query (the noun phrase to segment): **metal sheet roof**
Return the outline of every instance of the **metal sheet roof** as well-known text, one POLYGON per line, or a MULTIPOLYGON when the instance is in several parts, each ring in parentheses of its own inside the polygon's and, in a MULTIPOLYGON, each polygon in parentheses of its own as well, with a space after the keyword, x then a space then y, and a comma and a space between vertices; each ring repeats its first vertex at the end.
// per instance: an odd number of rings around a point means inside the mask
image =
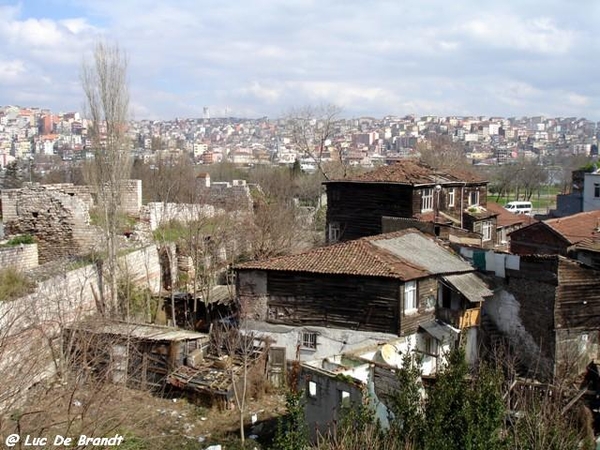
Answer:
POLYGON ((436 339, 441 342, 448 343, 452 342, 460 332, 460 331, 454 328, 449 325, 437 320, 433 320, 420 325, 421 328, 436 339))
POLYGON ((448 250, 443 248, 430 239, 419 233, 410 233, 388 239, 380 239, 372 241, 373 244, 412 264, 425 269, 432 274, 472 271, 473 269, 469 264, 448 250))
POLYGON ((98 334, 106 334, 122 336, 132 338, 156 341, 178 341, 204 339, 208 340, 208 335, 188 330, 147 324, 140 324, 115 321, 109 321, 100 323, 77 323, 68 328, 86 330, 98 334))
POLYGON ((443 276, 443 279, 450 284, 466 297, 469 301, 477 303, 485 301, 485 297, 493 296, 493 293, 481 278, 480 278, 473 272, 469 273, 443 276))

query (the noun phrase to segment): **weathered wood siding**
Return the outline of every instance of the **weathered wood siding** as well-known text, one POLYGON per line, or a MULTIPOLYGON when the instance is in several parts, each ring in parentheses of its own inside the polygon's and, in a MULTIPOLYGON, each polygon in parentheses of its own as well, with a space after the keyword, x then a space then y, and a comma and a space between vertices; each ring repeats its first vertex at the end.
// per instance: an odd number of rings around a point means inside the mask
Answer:
MULTIPOLYGON (((420 324, 433 320, 435 317, 435 307, 437 303, 437 280, 434 278, 426 278, 417 281, 417 305, 418 311, 410 314, 406 314, 402 311, 402 316, 400 320, 400 336, 409 335, 416 332, 420 324)), ((400 291, 402 303, 404 306, 404 285, 402 285, 400 291)))
POLYGON ((583 266, 579 263, 561 258, 558 262, 558 276, 557 299, 555 313, 556 329, 572 329, 576 328, 587 329, 600 329, 600 271, 583 266))
MULTIPOLYGON (((557 259, 550 257, 545 258, 533 257, 521 257, 520 262, 520 270, 507 270, 506 273, 508 282, 507 287, 510 292, 520 304, 519 315, 520 320, 525 329, 531 336, 541 350, 541 355, 553 361, 555 357, 555 325, 554 314, 556 298, 557 280, 557 259)), ((538 366, 539 361, 523 361, 531 365, 530 370, 538 376, 546 376, 538 366)))
POLYGON ((532 254, 545 255, 558 254, 566 256, 569 243, 554 232, 550 230, 548 226, 540 222, 513 232, 510 236, 510 249, 511 253, 522 255, 532 254))
POLYGON ((414 195, 410 186, 396 184, 374 183, 340 183, 327 183, 327 224, 336 222, 340 224, 341 232, 340 240, 344 241, 381 233, 381 220, 382 216, 410 217, 415 213, 420 211, 420 196, 414 195))
POLYGON ((373 331, 399 334, 399 300, 400 284, 397 280, 374 277, 359 277, 271 271, 267 273, 268 307, 267 321, 297 326, 311 325, 344 328, 366 331, 373 331))

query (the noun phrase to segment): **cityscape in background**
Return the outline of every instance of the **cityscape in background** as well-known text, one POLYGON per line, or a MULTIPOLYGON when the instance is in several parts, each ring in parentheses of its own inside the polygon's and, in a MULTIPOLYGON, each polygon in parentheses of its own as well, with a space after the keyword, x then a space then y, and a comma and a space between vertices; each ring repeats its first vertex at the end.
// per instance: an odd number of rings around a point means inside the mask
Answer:
MULTIPOLYGON (((546 164, 553 164, 556 157, 571 155, 598 156, 599 123, 576 117, 520 117, 450 116, 446 117, 405 115, 401 116, 342 118, 335 120, 333 132, 324 143, 321 161, 340 160, 348 165, 369 167, 416 155, 418 146, 441 136, 463 146, 466 157, 472 164, 485 165, 507 164, 520 158, 536 159, 546 164)), ((189 155, 198 164, 228 162, 244 165, 266 164, 291 165, 298 159, 303 170, 308 172, 316 170, 315 160, 293 144, 290 118, 211 118, 209 109, 204 107, 204 118, 131 121, 128 128, 132 154, 148 163, 158 157, 189 155)), ((0 106, 0 168, 4 168, 12 161, 29 159, 38 155, 59 156, 63 161, 80 160, 93 157, 88 132, 88 120, 79 112, 57 113, 47 109, 35 107, 0 106)))

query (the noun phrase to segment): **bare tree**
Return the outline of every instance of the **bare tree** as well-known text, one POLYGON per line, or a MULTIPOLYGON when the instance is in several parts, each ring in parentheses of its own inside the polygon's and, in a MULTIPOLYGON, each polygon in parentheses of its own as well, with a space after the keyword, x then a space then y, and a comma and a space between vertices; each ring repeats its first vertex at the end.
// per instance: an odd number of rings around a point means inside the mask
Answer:
MULTIPOLYGON (((103 214, 107 256, 107 274, 110 298, 107 310, 111 316, 125 315, 124 306, 118 304, 117 293, 117 256, 118 248, 117 235, 120 219, 119 211, 122 182, 130 175, 130 157, 126 143, 126 133, 129 110, 129 96, 127 78, 127 58, 117 44, 111 46, 99 42, 95 48, 92 62, 83 62, 81 80, 86 100, 85 111, 91 122, 88 131, 94 153, 93 170, 89 171, 89 181, 97 188, 99 205, 103 214)), ((107 302, 106 297, 102 301, 107 302)))
POLYGON ((465 167, 467 161, 462 143, 453 142, 450 136, 440 135, 435 135, 423 142, 417 144, 417 149, 420 153, 422 161, 436 169, 452 169, 465 167))
POLYGON ((309 106, 291 110, 288 116, 288 125, 290 128, 292 142, 298 151, 314 160, 318 170, 323 175, 326 180, 331 179, 323 163, 325 155, 331 147, 336 152, 339 159, 343 164, 343 157, 341 148, 334 147, 331 142, 332 139, 335 135, 341 109, 337 106, 332 104, 328 104, 317 107, 313 107, 309 106))

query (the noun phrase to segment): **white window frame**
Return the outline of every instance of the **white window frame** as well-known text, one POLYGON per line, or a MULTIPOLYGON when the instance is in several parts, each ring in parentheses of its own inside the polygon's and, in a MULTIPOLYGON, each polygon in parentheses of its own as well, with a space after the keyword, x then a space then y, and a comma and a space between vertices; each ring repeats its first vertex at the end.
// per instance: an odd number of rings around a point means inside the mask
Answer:
POLYGON ((455 205, 455 188, 450 188, 448 191, 448 207, 454 207, 455 205))
POLYGON ((404 285, 404 314, 410 314, 414 313, 418 311, 417 298, 417 285, 416 281, 407 281, 404 285))
POLYGON ((301 337, 301 346, 303 349, 316 350, 317 348, 317 338, 318 334, 316 332, 304 331, 303 330, 301 337))
POLYGON ((493 226, 491 221, 486 221, 482 222, 482 241, 490 241, 492 238, 492 228, 493 226))
POLYGON ((328 226, 328 241, 332 243, 337 242, 340 240, 341 234, 341 227, 339 223, 340 222, 331 222, 328 226))
POLYGON ((433 188, 424 188, 426 189, 422 189, 421 194, 421 212, 432 211, 433 211, 433 188))
POLYGON ((475 206, 479 205, 479 191, 474 190, 469 192, 469 206, 475 206), (474 202, 472 201, 473 197, 473 195, 476 201, 474 202))

